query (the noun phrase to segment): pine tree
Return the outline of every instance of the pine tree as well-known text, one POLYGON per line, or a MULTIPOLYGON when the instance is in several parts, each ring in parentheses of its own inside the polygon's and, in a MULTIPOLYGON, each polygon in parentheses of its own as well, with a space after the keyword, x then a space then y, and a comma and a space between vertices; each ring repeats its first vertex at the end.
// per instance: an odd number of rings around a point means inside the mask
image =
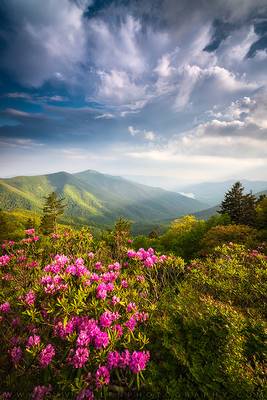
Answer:
POLYGON ((58 216, 63 214, 66 206, 67 205, 63 204, 64 199, 63 198, 59 198, 56 192, 52 192, 52 193, 48 195, 45 199, 45 204, 43 210, 43 216, 41 220, 40 229, 43 233, 48 234, 54 231, 55 229, 56 223, 58 216))
POLYGON ((232 187, 225 195, 224 199, 221 204, 219 212, 221 214, 228 214, 232 222, 237 224, 254 225, 256 216, 256 212, 255 208, 256 204, 256 198, 252 193, 244 194, 244 188, 240 182, 236 182, 232 187))

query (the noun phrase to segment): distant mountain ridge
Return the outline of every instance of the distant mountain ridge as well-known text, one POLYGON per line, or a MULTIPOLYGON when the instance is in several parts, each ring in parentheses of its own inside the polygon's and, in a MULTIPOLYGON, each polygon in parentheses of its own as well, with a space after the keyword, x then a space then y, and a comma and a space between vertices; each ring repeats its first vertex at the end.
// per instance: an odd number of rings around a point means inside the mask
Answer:
POLYGON ((0 207, 6 210, 21 209, 32 210, 39 213, 42 209, 45 198, 51 191, 55 191, 65 198, 66 208, 64 218, 71 222, 84 223, 91 222, 105 224, 111 224, 121 215, 135 222, 156 222, 170 218, 175 218, 185 214, 196 212, 207 208, 206 204, 173 192, 132 182, 122 177, 104 174, 91 170, 71 174, 64 171, 50 174, 34 176, 20 176, 12 178, 0 179, 0 207))
MULTIPOLYGON (((232 180, 217 182, 207 182, 196 184, 188 185, 176 190, 180 193, 189 193, 194 196, 193 198, 197 200, 208 204, 212 207, 219 203, 223 200, 224 195, 231 187, 237 180, 232 180)), ((244 179, 240 180, 244 187, 246 192, 253 191, 251 192, 255 193, 266 190, 267 186, 267 181, 252 181, 244 179)))

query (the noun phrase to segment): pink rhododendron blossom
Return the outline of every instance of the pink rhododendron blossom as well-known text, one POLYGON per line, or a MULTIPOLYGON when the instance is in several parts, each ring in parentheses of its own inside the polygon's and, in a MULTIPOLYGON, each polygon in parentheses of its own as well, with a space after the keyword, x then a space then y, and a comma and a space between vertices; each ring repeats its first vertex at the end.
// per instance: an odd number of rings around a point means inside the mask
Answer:
POLYGON ((109 343, 109 338, 107 332, 104 332, 100 331, 97 336, 94 337, 94 347, 95 345, 96 349, 100 349, 102 347, 107 347, 109 343))
POLYGON ((133 250, 128 250, 127 255, 129 258, 134 258, 136 256, 136 252, 133 250))
POLYGON ((4 266, 8 264, 11 258, 9 255, 2 255, 4 256, 0 256, 0 266, 4 266))
POLYGON ((99 319, 101 327, 110 327, 112 323, 120 317, 120 314, 117 312, 105 311, 100 317, 99 319))
POLYGON ((116 296, 113 296, 111 301, 112 305, 115 305, 119 303, 120 302, 120 298, 116 296))
POLYGON ((68 362, 75 368, 81 368, 85 365, 89 358, 89 350, 85 347, 79 347, 75 350, 71 350, 69 355, 68 358, 68 362))
POLYGON ((39 356, 39 362, 41 367, 45 367, 49 365, 50 364, 52 360, 55 355, 55 350, 53 346, 54 345, 48 344, 41 352, 39 356))
POLYGON ((96 374, 96 380, 97 386, 108 385, 110 381, 110 374, 108 368, 105 366, 101 366, 97 369, 96 374))
POLYGON ((96 270, 100 270, 101 272, 102 268, 102 263, 98 261, 98 262, 95 263, 95 268, 96 270))
POLYGON ((32 335, 34 336, 30 336, 28 339, 26 347, 29 348, 39 345, 41 341, 40 336, 36 335, 32 335))
POLYGON ((13 347, 10 352, 10 354, 13 364, 16 365, 19 363, 22 357, 22 351, 20 347, 19 346, 17 347, 13 347))
POLYGON ((121 286, 124 288, 128 288, 128 283, 124 278, 121 282, 121 286))
POLYGON ((145 281, 145 277, 142 275, 138 275, 137 277, 136 275, 136 280, 139 282, 143 283, 145 281))
POLYGON ((131 302, 131 303, 128 304, 126 309, 127 311, 128 312, 135 311, 137 308, 136 304, 131 302))
POLYGON ((137 323, 137 322, 134 316, 132 316, 126 323, 125 321, 125 326, 131 331, 133 331, 134 330, 137 323))
POLYGON ((10 303, 8 302, 6 302, 0 305, 0 312, 5 313, 11 312, 9 311, 11 310, 10 303))
POLYGON ((59 264, 63 266, 69 262, 69 258, 67 256, 63 255, 58 255, 58 254, 54 257, 54 261, 59 264))
POLYGON ((132 372, 136 374, 145 369, 148 362, 150 358, 150 353, 147 351, 134 351, 131 356, 129 367, 131 371, 132 372))
POLYGON ((32 393, 31 399, 34 400, 43 400, 46 396, 46 395, 50 394, 52 390, 52 386, 51 385, 45 386, 38 385, 37 387, 36 385, 32 393))
POLYGON ((35 230, 36 229, 33 228, 25 230, 25 234, 28 235, 34 235, 35 234, 35 230))
POLYGON ((34 291, 30 290, 25 296, 24 299, 25 303, 30 306, 33 305, 34 305, 36 298, 36 293, 35 295, 34 291))
POLYGON ((77 339, 77 345, 80 346, 87 346, 90 342, 91 339, 90 338, 89 334, 85 331, 81 331, 79 334, 78 338, 77 339))
POLYGON ((118 339, 119 338, 123 335, 123 329, 121 325, 119 324, 115 324, 117 325, 114 325, 112 329, 115 331, 116 331, 117 335, 118 339))

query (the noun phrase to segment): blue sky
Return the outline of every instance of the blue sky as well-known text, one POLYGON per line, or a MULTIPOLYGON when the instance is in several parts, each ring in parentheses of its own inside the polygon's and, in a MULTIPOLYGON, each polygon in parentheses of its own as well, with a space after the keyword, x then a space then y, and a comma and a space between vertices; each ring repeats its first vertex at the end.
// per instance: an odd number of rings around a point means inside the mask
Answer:
POLYGON ((25 174, 37 174, 64 170, 72 172, 87 169, 94 169, 112 174, 158 176, 161 183, 172 181, 181 183, 220 180, 232 178, 267 179, 267 0, 60 0, 3 0, 0 4, 0 171, 1 177, 25 174))

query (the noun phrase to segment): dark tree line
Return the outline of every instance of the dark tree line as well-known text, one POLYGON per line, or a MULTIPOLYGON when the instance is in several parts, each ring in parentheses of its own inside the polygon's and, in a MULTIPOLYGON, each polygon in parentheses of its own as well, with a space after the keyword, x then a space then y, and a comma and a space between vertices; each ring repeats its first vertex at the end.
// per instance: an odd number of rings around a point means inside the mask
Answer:
MULTIPOLYGON (((225 195, 224 199, 221 204, 219 212, 221 214, 227 214, 230 218, 233 223, 238 224, 253 226, 257 226, 257 212, 259 208, 265 203, 266 196, 264 194, 258 198, 251 193, 245 194, 244 192, 244 188, 240 182, 236 182, 232 187, 225 195)), ((266 228, 267 226, 267 219, 266 221, 266 228)))

